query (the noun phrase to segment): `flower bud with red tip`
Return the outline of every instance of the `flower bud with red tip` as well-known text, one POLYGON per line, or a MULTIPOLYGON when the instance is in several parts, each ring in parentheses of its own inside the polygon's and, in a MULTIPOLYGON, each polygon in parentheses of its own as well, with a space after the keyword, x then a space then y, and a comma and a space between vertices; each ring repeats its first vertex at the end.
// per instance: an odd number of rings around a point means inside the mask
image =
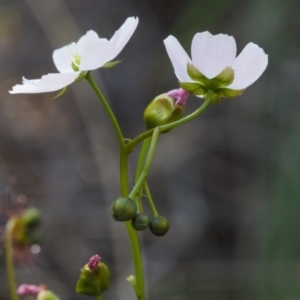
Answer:
POLYGON ((102 292, 109 288, 110 282, 110 273, 108 267, 103 262, 99 262, 101 258, 97 255, 94 255, 89 261, 89 263, 84 266, 81 270, 80 276, 76 286, 76 292, 79 294, 83 294, 89 296, 101 296, 102 292))
POLYGON ((179 89, 173 90, 167 93, 162 94, 156 97, 147 107, 144 112, 144 121, 148 130, 153 128, 171 123, 178 120, 182 118, 184 111, 184 107, 189 95, 189 93, 184 90, 180 88, 179 89))

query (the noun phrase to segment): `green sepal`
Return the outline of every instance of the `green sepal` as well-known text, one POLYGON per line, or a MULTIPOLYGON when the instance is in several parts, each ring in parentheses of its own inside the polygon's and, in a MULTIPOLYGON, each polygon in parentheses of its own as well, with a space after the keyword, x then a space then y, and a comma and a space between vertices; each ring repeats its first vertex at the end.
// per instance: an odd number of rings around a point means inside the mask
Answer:
POLYGON ((234 78, 234 72, 232 68, 230 67, 226 67, 220 74, 215 77, 211 79, 209 79, 193 66, 192 64, 188 63, 187 66, 187 72, 191 79, 202 84, 206 90, 211 89, 211 90, 215 90, 221 87, 224 87, 229 85, 233 82, 234 78))
POLYGON ((207 89, 210 84, 210 81, 212 80, 209 79, 204 75, 190 63, 188 63, 187 66, 187 72, 190 78, 195 81, 200 83, 207 89))
POLYGON ((86 76, 89 71, 83 71, 81 72, 80 72, 79 76, 73 81, 76 83, 77 83, 83 80, 83 78, 84 80, 86 76))
POLYGON ((114 67, 123 61, 121 60, 116 60, 118 61, 113 61, 105 63, 102 67, 103 68, 110 68, 114 67))
POLYGON ((205 88, 202 84, 195 82, 196 83, 184 82, 180 82, 179 80, 179 86, 183 89, 190 93, 190 94, 197 95, 204 95, 206 93, 206 89, 205 88))
POLYGON ((226 67, 220 74, 215 77, 216 78, 210 79, 215 82, 216 82, 216 85, 224 87, 229 85, 233 82, 234 78, 234 70, 230 67, 226 67))
POLYGON ((59 299, 55 294, 48 290, 46 290, 39 292, 39 294, 37 296, 37 300, 59 300, 59 299))
POLYGON ((235 97, 242 95, 244 91, 244 89, 238 90, 231 89, 227 88, 221 88, 219 89, 218 89, 214 92, 219 93, 217 94, 221 96, 220 97, 232 98, 235 97))
POLYGON ((91 270, 87 263, 81 270, 81 271, 79 279, 76 285, 76 293, 81 294, 83 294, 89 296, 100 296, 103 292, 104 291, 108 289, 110 284, 110 273, 108 268, 105 263, 100 262, 97 267, 91 270))
POLYGON ((211 98, 210 103, 213 104, 218 104, 222 102, 220 101, 222 101, 220 96, 216 93, 213 93, 211 96, 211 98))
POLYGON ((144 121, 146 124, 147 130, 149 130, 158 126, 164 125, 167 124, 171 117, 174 110, 174 100, 166 94, 162 94, 158 96, 146 107, 146 108, 144 112, 144 121))
POLYGON ((55 99, 61 96, 66 92, 67 88, 67 86, 65 86, 57 95, 52 98, 53 99, 55 99))
POLYGON ((168 123, 171 123, 181 119, 183 116, 184 112, 184 108, 182 106, 178 105, 176 106, 175 107, 173 113, 168 123))

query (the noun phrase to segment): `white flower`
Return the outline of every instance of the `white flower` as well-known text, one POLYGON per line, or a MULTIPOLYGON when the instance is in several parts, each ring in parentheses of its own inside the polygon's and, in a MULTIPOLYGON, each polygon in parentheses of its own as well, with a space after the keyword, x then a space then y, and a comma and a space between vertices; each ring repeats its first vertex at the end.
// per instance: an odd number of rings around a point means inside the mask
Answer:
POLYGON ((191 59, 174 36, 170 36, 164 40, 167 52, 175 70, 175 73, 180 82, 180 86, 190 92, 200 97, 206 94, 207 90, 212 90, 220 97, 233 97, 241 94, 244 90, 258 79, 264 71, 268 63, 268 57, 260 47, 253 43, 248 43, 241 53, 236 58, 236 46, 235 39, 231 36, 220 34, 214 36, 206 31, 195 35, 192 42, 191 53, 191 59))
POLYGON ((56 91, 61 89, 72 83, 81 79, 85 75, 87 71, 98 69, 116 57, 124 47, 134 32, 138 24, 138 18, 130 17, 125 22, 115 33, 111 39, 99 38, 96 32, 91 30, 81 37, 77 43, 74 42, 57 50, 54 51, 53 56, 54 64, 60 73, 49 74, 45 75, 40 79, 28 80, 23 78, 23 85, 15 85, 10 92, 11 94, 22 93, 38 93, 56 91))

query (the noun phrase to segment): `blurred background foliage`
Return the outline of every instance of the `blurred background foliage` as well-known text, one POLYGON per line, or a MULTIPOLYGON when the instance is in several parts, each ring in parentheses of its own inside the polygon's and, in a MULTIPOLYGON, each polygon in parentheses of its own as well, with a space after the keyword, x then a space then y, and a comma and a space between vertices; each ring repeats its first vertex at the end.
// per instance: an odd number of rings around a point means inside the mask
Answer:
MULTIPOLYGON (((54 93, 30 95, 9 95, 8 90, 24 76, 30 79, 55 71, 52 56, 53 50, 79 39, 88 29, 93 29, 102 37, 110 38, 128 16, 139 16, 140 23, 131 40, 119 56, 124 61, 114 69, 93 71, 93 75, 107 97, 127 137, 132 138, 143 130, 143 110, 154 97, 178 86, 176 78, 162 42, 170 34, 176 36, 189 53, 193 34, 207 30, 213 33, 228 33, 236 38, 239 53, 250 40, 261 46, 269 56, 269 65, 262 77, 239 98, 223 100, 221 105, 211 106, 200 118, 160 137, 149 181, 159 213, 170 220, 171 230, 164 238, 153 237, 148 231, 141 234, 143 244, 149 299, 195 300, 199 299, 212 300, 254 299, 291 300, 300 298, 300 245, 299 236, 300 184, 300 126, 299 122, 300 36, 299 1, 293 0, 141 0, 24 0, 20 1, 0 0, 0 191, 2 204, 8 201, 19 201, 22 205, 37 206, 43 213, 42 240, 41 249, 35 248, 34 264, 27 265, 20 261, 17 265, 18 283, 45 284, 64 300, 87 299, 76 294, 74 289, 81 267, 97 252, 112 270, 112 287, 104 295, 105 300, 134 299, 133 293, 125 278, 133 272, 130 250, 123 224, 114 222, 110 216, 110 204, 119 195, 118 178, 118 145, 111 125, 102 107, 86 82, 72 85, 62 97, 53 100, 54 93), (16 197, 8 199, 8 185, 13 186, 16 197)), ((0 251, 0 300, 9 299, 5 273, 3 252, 0 251)), ((200 106, 199 99, 194 97, 187 104, 187 113, 200 106)), ((133 172, 137 157, 136 152, 131 159, 133 172)), ((3 229, 5 215, 3 210, 0 214, 3 229)))

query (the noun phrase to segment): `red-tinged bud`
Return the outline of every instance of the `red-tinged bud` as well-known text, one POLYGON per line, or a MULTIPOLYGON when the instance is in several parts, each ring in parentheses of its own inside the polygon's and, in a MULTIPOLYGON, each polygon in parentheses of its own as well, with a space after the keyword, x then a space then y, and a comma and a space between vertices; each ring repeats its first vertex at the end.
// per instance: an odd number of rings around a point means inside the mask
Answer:
POLYGON ((101 258, 99 255, 95 255, 91 257, 89 263, 88 262, 88 267, 92 270, 98 267, 98 266, 100 262, 101 258))
POLYGON ((173 90, 167 93, 162 94, 156 97, 147 107, 144 112, 144 120, 146 124, 148 130, 153 128, 171 123, 178 120, 182 118, 184 111, 184 107, 189 95, 189 93, 184 90, 180 88, 179 89, 173 90))
POLYGON ((109 288, 110 282, 110 273, 108 267, 102 262, 100 262, 100 256, 94 255, 89 261, 89 263, 84 266, 81 270, 80 276, 76 286, 76 292, 79 294, 83 294, 89 296, 101 296, 102 292, 109 288))

